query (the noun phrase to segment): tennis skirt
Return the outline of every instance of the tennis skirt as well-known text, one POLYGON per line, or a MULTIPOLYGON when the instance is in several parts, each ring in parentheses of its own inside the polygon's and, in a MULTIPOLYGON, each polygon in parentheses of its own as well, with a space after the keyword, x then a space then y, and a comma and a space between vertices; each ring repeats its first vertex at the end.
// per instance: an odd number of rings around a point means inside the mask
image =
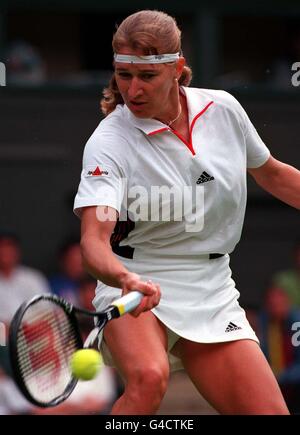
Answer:
MULTIPOLYGON (((143 280, 150 279, 161 286, 161 298, 158 306, 152 309, 153 314, 167 327, 168 339, 169 360, 172 371, 182 368, 180 360, 171 354, 172 348, 180 337, 199 343, 213 343, 233 341, 243 339, 250 339, 260 343, 246 317, 245 312, 240 306, 238 300, 240 294, 236 288, 229 265, 230 258, 228 254, 215 259, 209 259, 205 256, 191 256, 187 257, 175 256, 171 257, 161 256, 153 256, 140 252, 133 260, 117 256, 127 269, 140 275, 143 280)), ((103 310, 114 300, 121 296, 121 289, 108 286, 99 281, 93 303, 97 310, 103 310)), ((106 364, 114 366, 109 350, 102 338, 99 345, 106 364)))

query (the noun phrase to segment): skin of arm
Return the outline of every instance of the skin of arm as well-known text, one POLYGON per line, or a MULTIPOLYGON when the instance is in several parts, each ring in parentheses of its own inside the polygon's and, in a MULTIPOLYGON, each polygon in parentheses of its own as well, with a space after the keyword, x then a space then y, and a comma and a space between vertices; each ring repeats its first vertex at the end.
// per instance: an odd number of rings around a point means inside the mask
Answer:
POLYGON ((133 290, 138 290, 146 295, 140 304, 131 314, 136 317, 143 311, 149 310, 159 303, 161 293, 159 285, 149 281, 145 282, 136 274, 128 271, 120 261, 116 257, 111 249, 110 238, 116 224, 118 216, 117 211, 110 207, 104 206, 99 207, 85 207, 82 212, 81 233, 81 249, 84 267, 93 276, 109 286, 121 288, 124 295, 133 290), (108 216, 107 220, 101 220, 96 216, 104 216, 108 216))
POLYGON ((265 190, 277 198, 295 208, 300 210, 300 171, 293 167, 277 160, 273 157, 271 155, 267 162, 259 168, 252 169, 248 169, 248 171, 253 177, 257 183, 259 185, 265 190))

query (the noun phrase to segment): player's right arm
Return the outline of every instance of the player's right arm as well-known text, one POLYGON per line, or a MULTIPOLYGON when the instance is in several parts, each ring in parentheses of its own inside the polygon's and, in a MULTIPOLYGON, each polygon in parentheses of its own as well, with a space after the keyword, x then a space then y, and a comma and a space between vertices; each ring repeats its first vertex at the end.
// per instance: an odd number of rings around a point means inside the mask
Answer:
POLYGON ((83 207, 81 222, 81 249, 84 267, 94 277, 109 286, 121 288, 124 294, 134 290, 138 290, 148 296, 142 299, 142 301, 138 308, 131 313, 136 316, 143 311, 149 310, 158 304, 160 297, 160 290, 159 285, 141 280, 138 275, 127 270, 112 252, 110 241, 111 235, 117 222, 118 214, 116 210, 110 207, 104 206, 83 207), (99 219, 99 216, 106 216, 107 220, 99 219))

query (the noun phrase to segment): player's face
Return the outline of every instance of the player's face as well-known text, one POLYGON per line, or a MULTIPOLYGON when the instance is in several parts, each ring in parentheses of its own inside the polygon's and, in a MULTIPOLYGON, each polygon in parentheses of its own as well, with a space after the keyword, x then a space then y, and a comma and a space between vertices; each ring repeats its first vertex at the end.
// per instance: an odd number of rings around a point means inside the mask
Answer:
MULTIPOLYGON (((178 91, 177 84, 175 80, 178 76, 176 64, 129 64, 116 62, 115 67, 115 75, 118 88, 125 103, 135 116, 142 118, 160 118, 166 115, 168 110, 173 113, 172 100, 172 95, 178 91)), ((141 55, 141 53, 123 50, 123 54, 130 54, 141 55)))

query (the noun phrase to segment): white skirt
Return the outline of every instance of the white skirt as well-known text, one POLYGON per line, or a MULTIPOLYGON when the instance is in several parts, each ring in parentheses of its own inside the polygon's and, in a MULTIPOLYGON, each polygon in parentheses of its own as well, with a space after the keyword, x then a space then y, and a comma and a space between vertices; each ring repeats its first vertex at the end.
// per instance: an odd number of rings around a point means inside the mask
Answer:
MULTIPOLYGON (((245 312, 240 306, 238 300, 240 294, 236 288, 231 276, 231 271, 229 265, 229 254, 214 260, 197 256, 182 257, 178 256, 168 257, 150 256, 144 253, 137 254, 135 250, 135 259, 118 258, 127 269, 138 274, 145 280, 150 279, 161 286, 161 299, 159 305, 151 310, 167 328, 169 341, 169 352, 180 337, 199 343, 210 343, 225 342, 243 339, 249 339, 259 342, 257 337, 246 318, 245 312)), ((121 289, 110 287, 98 281, 96 293, 93 303, 97 310, 103 310, 115 299, 121 296, 121 289)), ((100 346, 105 362, 109 365, 113 365, 109 351, 102 339, 100 346)), ((180 361, 169 353, 171 370, 182 368, 180 361)))

